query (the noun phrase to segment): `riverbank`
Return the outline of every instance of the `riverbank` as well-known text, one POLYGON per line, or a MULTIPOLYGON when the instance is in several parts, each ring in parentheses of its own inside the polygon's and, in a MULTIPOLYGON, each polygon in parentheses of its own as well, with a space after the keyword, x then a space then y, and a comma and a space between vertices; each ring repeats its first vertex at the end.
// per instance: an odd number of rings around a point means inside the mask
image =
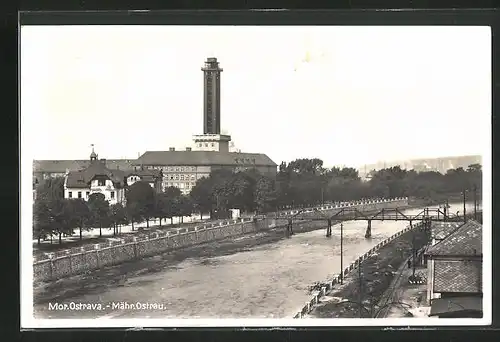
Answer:
MULTIPOLYGON (((105 267, 78 275, 47 282, 34 282, 34 301, 37 305, 56 300, 63 300, 91 293, 98 293, 114 286, 121 286, 129 278, 140 276, 150 275, 172 267, 189 258, 209 258, 234 254, 246 251, 256 247, 274 243, 286 238, 284 226, 277 227, 234 237, 228 237, 218 240, 172 250, 153 257, 138 259, 113 266, 105 267)), ((304 233, 324 229, 326 235, 326 222, 318 221, 307 223, 303 221, 295 224, 293 229, 295 234, 304 233)), ((359 234, 364 235, 364 230, 360 230, 359 234)))
POLYGON ((385 292, 393 280, 398 275, 397 270, 412 254, 412 242, 415 249, 419 249, 428 243, 428 236, 426 232, 417 229, 413 231, 409 231, 396 238, 371 255, 361 263, 360 267, 352 270, 345 279, 343 285, 337 285, 328 293, 319 299, 319 302, 306 317, 313 318, 344 318, 373 317, 380 309, 379 304, 385 292), (361 309, 359 304, 361 302, 361 309))

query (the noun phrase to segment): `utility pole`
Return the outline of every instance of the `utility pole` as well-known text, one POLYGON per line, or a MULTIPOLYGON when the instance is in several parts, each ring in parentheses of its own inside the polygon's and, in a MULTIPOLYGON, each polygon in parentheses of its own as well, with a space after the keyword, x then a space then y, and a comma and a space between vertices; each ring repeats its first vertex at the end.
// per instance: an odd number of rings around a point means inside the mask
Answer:
POLYGON ((474 220, 477 220, 477 188, 476 184, 474 184, 473 189, 474 206, 474 220))
POLYGON ((464 223, 468 222, 467 221, 466 214, 466 189, 464 189, 463 192, 463 207, 464 219, 464 223))
POLYGON ((358 271, 359 289, 359 318, 362 318, 362 293, 363 289, 362 288, 362 278, 361 265, 361 261, 358 265, 358 271))
POLYGON ((341 222, 340 229, 340 251, 341 249, 340 258, 341 278, 341 284, 343 284, 344 275, 343 268, 343 222, 341 222))
POLYGON ((410 230, 412 234, 412 270, 413 280, 415 277, 415 268, 416 258, 415 237, 415 232, 413 229, 412 221, 410 221, 410 230))

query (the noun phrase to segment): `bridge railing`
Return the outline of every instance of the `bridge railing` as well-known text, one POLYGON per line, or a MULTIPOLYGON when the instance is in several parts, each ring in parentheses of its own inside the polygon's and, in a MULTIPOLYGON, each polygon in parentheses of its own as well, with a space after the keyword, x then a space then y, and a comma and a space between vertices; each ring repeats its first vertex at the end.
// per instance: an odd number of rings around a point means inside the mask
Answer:
POLYGON ((325 205, 300 209, 296 209, 285 211, 278 212, 278 218, 284 218, 295 215, 299 214, 303 215, 309 213, 314 213, 317 211, 324 211, 338 209, 346 208, 364 205, 370 205, 400 201, 407 201, 409 197, 396 197, 398 198, 383 199, 363 200, 347 202, 342 202, 334 204, 325 205))

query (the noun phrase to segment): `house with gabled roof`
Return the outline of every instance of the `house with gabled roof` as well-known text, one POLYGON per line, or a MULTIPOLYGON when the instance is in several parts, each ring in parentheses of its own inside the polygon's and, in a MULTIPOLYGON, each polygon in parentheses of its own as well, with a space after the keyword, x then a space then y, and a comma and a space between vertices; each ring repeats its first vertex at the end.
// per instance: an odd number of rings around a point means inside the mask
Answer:
POLYGON ((482 225, 474 220, 469 220, 428 249, 426 253, 428 260, 428 288, 427 295, 428 303, 431 307, 431 316, 446 317, 482 317, 482 225))
POLYGON ((112 169, 107 166, 105 159, 99 160, 97 155, 93 149, 90 158, 90 162, 88 166, 76 171, 68 171, 65 176, 64 189, 64 196, 69 199, 78 198, 88 200, 91 194, 96 193, 101 193, 110 204, 121 203, 125 203, 125 188, 138 181, 144 181, 151 185, 155 190, 161 190, 162 178, 162 172, 158 170, 131 169, 127 170, 122 170, 118 168, 112 169))

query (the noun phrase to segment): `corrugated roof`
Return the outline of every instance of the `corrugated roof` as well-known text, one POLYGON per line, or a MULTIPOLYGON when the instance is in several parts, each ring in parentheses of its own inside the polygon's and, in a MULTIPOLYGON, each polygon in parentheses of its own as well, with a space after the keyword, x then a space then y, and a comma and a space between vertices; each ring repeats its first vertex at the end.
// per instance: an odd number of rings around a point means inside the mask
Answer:
POLYGON ((442 240, 444 239, 453 232, 458 229, 461 223, 451 222, 434 222, 433 221, 431 230, 432 238, 433 238, 437 240, 442 240))
POLYGON ((258 166, 276 166, 278 165, 265 154, 249 153, 223 152, 213 151, 147 151, 134 162, 134 165, 220 165, 243 166, 255 165, 258 166))
POLYGON ((467 293, 482 293, 482 261, 462 260, 453 260, 449 261, 439 260, 434 261, 434 292, 467 293))
MULTIPOLYGON (((65 173, 67 170, 72 171, 76 171, 81 170, 87 168, 90 164, 90 160, 33 160, 33 172, 61 173, 65 173)), ((112 159, 110 160, 106 160, 106 167, 110 169, 133 169, 132 163, 135 160, 121 159, 112 159)))
POLYGON ((482 256, 482 225, 474 220, 470 220, 461 226, 447 237, 443 240, 428 249, 426 254, 433 256, 482 256))

